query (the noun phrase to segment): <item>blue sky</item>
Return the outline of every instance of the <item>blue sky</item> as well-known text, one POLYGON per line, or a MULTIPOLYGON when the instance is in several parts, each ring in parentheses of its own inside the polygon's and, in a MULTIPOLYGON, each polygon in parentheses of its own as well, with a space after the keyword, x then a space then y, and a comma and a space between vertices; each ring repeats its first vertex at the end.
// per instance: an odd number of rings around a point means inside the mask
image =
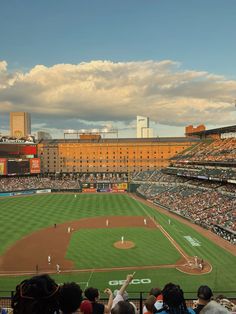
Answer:
POLYGON ((135 136, 135 115, 149 115, 157 136, 183 135, 185 125, 205 123, 208 128, 235 124, 235 108, 233 104, 236 94, 236 42, 235 38, 236 20, 236 1, 232 0, 177 0, 119 0, 52 0, 48 1, 12 0, 1 1, 0 22, 0 110, 1 114, 0 131, 5 134, 9 127, 8 116, 10 111, 31 111, 33 132, 42 129, 50 131, 55 137, 61 137, 63 129, 99 128, 104 126, 120 128, 120 136, 135 136))

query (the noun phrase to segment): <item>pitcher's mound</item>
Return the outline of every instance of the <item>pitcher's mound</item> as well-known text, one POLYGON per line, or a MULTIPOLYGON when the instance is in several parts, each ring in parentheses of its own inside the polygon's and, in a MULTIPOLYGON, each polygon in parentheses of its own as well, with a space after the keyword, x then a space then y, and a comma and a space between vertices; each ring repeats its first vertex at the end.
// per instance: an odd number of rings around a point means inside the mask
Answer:
POLYGON ((119 242, 116 242, 112 245, 115 245, 113 246, 119 249, 129 249, 134 247, 135 245, 135 243, 131 241, 124 241, 122 244, 122 241, 117 241, 119 242))

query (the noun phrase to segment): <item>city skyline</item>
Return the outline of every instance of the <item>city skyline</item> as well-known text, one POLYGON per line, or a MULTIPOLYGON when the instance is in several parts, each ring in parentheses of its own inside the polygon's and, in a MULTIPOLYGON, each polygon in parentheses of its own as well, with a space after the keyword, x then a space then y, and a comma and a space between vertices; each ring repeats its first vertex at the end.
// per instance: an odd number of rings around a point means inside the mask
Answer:
POLYGON ((235 124, 236 118, 235 102, 236 96, 236 62, 235 57, 236 43, 234 38, 236 2, 232 0, 224 1, 194 1, 190 0, 170 1, 154 1, 134 0, 117 2, 105 0, 97 1, 48 1, 33 2, 28 0, 18 1, 2 2, 2 15, 0 21, 1 49, 0 56, 0 131, 3 135, 9 128, 9 114, 13 111, 30 112, 32 119, 32 133, 42 130, 49 132, 56 138, 62 137, 64 129, 118 128, 120 137, 136 137, 136 115, 148 116, 152 122, 150 127, 154 129, 155 136, 184 136, 184 126, 205 124, 207 129, 235 124))

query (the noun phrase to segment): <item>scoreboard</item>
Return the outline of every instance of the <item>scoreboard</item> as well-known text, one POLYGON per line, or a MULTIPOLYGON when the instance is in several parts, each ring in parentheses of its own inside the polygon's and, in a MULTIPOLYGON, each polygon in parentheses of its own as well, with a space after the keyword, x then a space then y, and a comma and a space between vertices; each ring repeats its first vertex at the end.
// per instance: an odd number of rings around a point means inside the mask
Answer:
POLYGON ((0 176, 3 175, 11 175, 9 176, 15 175, 19 175, 36 174, 40 173, 40 158, 19 159, 12 159, 0 158, 0 176))
POLYGON ((23 175, 30 174, 30 167, 29 160, 8 160, 7 163, 7 174, 10 175, 23 175))
POLYGON ((30 155, 34 157, 37 153, 37 150, 36 145, 18 144, 10 144, 0 143, 0 157, 3 158, 21 158, 27 155, 30 155))
POLYGON ((35 158, 37 155, 37 149, 36 144, 32 143, 28 144, 22 143, 12 143, 0 142, 0 175, 11 175, 9 176, 18 175, 22 175, 35 174, 40 173, 40 158, 35 158))

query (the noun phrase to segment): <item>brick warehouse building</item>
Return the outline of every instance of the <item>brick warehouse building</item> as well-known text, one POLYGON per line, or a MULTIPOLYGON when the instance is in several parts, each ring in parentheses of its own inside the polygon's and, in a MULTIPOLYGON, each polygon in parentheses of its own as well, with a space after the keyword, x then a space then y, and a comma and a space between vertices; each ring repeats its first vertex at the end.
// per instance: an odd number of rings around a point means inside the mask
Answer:
POLYGON ((153 170, 162 168, 168 166, 170 158, 188 148, 199 142, 199 139, 182 137, 150 138, 129 138, 105 139, 98 135, 88 135, 81 135, 79 139, 41 140, 38 144, 38 156, 41 160, 41 172, 44 173, 131 173, 137 171, 153 170))

